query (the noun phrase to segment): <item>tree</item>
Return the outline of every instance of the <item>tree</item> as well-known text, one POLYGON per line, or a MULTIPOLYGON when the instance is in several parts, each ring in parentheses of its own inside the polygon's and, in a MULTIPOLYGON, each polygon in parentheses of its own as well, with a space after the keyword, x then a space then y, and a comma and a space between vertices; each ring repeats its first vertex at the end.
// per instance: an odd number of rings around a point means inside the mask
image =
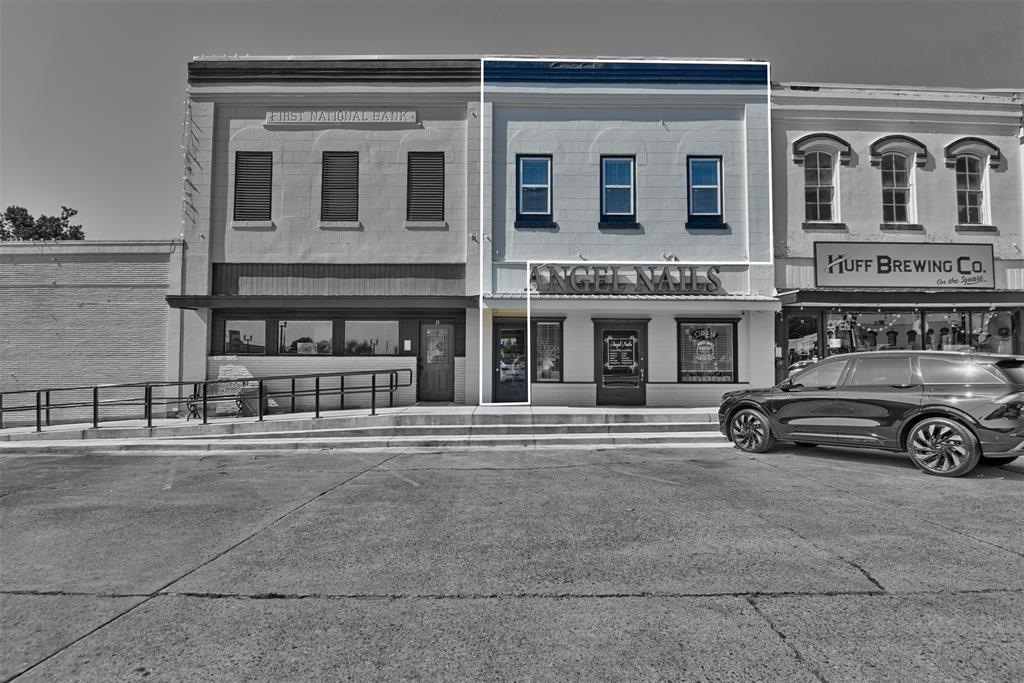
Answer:
POLYGON ((64 206, 60 216, 49 216, 42 214, 36 219, 23 207, 12 205, 7 208, 0 217, 0 241, 74 240, 83 240, 85 236, 81 225, 71 225, 70 221, 78 212, 74 209, 64 206))

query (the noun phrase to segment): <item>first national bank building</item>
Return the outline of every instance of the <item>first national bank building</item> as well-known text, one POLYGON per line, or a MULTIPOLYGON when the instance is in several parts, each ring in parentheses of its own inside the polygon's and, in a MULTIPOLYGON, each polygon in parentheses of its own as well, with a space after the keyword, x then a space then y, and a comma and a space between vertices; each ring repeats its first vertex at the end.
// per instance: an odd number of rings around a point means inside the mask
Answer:
POLYGON ((189 64, 185 248, 180 291, 166 298, 180 317, 179 376, 217 378, 397 368, 412 369, 416 385, 398 396, 398 402, 517 403, 540 405, 709 405, 735 386, 773 384, 775 292, 772 260, 769 65, 750 61, 350 58, 198 59, 189 64))
POLYGON ((755 62, 483 60, 483 216, 481 324, 482 403, 529 402, 536 405, 709 405, 738 384, 771 385, 774 380, 773 359, 774 312, 780 309, 773 290, 769 135, 770 117, 768 64, 755 62))

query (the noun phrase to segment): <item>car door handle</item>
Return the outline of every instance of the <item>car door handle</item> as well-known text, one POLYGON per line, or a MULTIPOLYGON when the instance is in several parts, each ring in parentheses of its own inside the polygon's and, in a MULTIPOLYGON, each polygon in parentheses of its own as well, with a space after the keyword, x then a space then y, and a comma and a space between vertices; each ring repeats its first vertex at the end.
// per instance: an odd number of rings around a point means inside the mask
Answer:
POLYGON ((901 389, 912 388, 919 386, 920 385, 906 384, 890 384, 889 386, 893 388, 897 388, 901 389))

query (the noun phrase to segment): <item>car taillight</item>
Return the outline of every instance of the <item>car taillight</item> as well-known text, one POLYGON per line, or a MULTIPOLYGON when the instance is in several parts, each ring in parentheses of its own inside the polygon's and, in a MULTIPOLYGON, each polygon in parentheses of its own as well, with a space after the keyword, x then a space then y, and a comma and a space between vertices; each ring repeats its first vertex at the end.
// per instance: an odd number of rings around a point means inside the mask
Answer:
POLYGON ((1003 417, 1010 419, 1019 419, 1024 412, 1024 393, 1016 392, 999 398, 995 400, 995 404, 1001 404, 1003 408, 1003 417))

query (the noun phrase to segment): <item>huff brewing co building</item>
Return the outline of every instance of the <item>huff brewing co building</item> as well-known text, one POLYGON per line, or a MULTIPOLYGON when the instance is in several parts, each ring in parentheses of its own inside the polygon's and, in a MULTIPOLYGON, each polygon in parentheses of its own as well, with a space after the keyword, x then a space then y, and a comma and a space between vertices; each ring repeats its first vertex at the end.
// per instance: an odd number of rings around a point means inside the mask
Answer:
POLYGON ((188 68, 182 239, 159 242, 10 243, 0 246, 0 391, 55 386, 54 360, 73 355, 80 361, 58 377, 72 384, 222 378, 400 368, 414 377, 396 402, 686 406, 715 404, 726 389, 774 383, 796 361, 868 348, 933 348, 1024 353, 1024 240, 1020 94, 771 82, 764 62, 499 58, 245 58, 195 58, 188 68), (110 330, 127 330, 115 347, 110 330))

